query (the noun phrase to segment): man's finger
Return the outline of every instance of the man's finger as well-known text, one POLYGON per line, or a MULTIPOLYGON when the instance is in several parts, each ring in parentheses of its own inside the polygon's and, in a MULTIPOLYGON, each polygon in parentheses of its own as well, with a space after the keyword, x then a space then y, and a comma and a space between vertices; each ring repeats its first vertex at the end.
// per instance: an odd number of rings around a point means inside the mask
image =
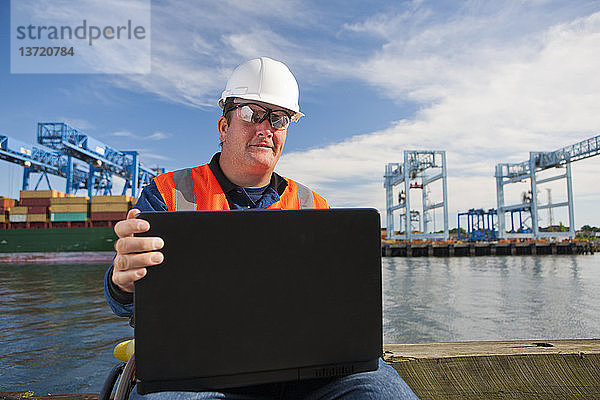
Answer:
POLYGON ((123 290, 127 292, 134 292, 134 282, 140 279, 145 276, 147 272, 146 268, 137 268, 139 269, 123 271, 113 270, 113 275, 112 277, 113 283, 123 290))
POLYGON ((150 224, 146 221, 142 219, 127 219, 118 222, 115 225, 114 230, 117 236, 120 238, 132 236, 136 233, 140 233, 148 231, 150 228, 150 224))
POLYGON ((128 237, 119 238, 115 244, 115 250, 120 254, 140 253, 145 252, 160 250, 164 245, 164 241, 159 237, 128 237))
POLYGON ((149 253, 133 254, 126 254, 124 255, 118 254, 115 258, 113 262, 114 268, 117 271, 121 271, 134 270, 142 268, 159 264, 164 261, 164 255, 160 252, 147 252, 149 253))
POLYGON ((128 212, 126 220, 127 219, 132 219, 136 217, 141 211, 139 209, 133 208, 128 212))

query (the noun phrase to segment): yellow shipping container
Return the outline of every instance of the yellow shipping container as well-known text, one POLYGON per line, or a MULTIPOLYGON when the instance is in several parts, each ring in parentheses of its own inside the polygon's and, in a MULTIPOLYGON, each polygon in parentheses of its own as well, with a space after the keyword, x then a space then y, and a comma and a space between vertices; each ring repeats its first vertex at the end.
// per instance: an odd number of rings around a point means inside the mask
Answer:
POLYGON ((30 198, 54 198, 59 197, 59 192, 55 190, 21 190, 20 193, 20 197, 21 199, 30 198))
POLYGON ((72 212, 79 213, 88 213, 88 204, 57 204, 49 206, 49 211, 52 213, 68 213, 72 212))
POLYGON ((79 205, 83 204, 87 205, 88 203, 89 198, 87 197, 64 197, 60 198, 52 198, 51 201, 51 205, 79 205))
POLYGON ((46 214, 28 214, 27 217, 27 222, 44 222, 48 221, 48 215, 46 214))
POLYGON ((5 223, 9 222, 9 220, 6 214, 4 213, 0 213, 0 223, 5 223))
POLYGON ((12 214, 27 214, 28 212, 28 207, 26 206, 14 206, 9 209, 9 213, 12 214))
POLYGON ((131 207, 129 202, 124 203, 91 203, 91 212, 127 212, 131 207))
POLYGON ((92 196, 91 202, 94 203, 127 203, 131 201, 131 197, 128 195, 116 195, 112 196, 92 196))

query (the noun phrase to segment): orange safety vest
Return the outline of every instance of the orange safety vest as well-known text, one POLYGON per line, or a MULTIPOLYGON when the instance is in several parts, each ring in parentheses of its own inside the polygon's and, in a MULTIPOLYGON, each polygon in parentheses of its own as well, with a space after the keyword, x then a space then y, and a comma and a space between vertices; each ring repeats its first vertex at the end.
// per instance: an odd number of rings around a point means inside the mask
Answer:
MULTIPOLYGON (((215 176, 210 169, 209 164, 199 166, 166 173, 153 178, 165 202, 169 211, 203 211, 230 210, 229 205, 225 195, 215 176)), ((278 201, 268 207, 270 209, 293 209, 316 208, 328 208, 328 204, 325 199, 305 186, 285 177, 288 184, 278 201)))

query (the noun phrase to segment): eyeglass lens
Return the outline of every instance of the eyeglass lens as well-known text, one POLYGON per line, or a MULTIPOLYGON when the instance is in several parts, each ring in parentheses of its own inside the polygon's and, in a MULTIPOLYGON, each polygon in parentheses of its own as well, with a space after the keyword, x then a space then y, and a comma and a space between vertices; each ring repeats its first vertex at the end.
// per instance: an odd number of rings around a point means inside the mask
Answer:
POLYGON ((273 128, 278 129, 283 129, 289 124, 290 118, 285 111, 281 111, 277 110, 273 111, 262 107, 258 105, 253 104, 251 105, 244 105, 238 108, 238 116, 244 121, 258 124, 264 121, 268 116, 269 121, 273 128))

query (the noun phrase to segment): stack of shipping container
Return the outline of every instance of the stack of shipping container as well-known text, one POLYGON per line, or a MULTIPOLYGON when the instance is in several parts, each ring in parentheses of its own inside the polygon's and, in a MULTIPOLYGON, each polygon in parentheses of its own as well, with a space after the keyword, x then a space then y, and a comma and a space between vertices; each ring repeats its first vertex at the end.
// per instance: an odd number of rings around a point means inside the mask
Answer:
POLYGON ((60 197, 51 199, 51 204, 49 209, 50 213, 50 222, 84 222, 88 220, 89 205, 88 207, 89 197, 81 197, 69 196, 67 197, 60 197))
POLYGON ((55 190, 22 190, 20 194, 19 206, 11 208, 10 213, 11 217, 10 222, 41 222, 43 223, 48 221, 48 209, 51 203, 51 199, 65 195, 55 190), (21 221, 24 219, 17 216, 25 214, 25 221, 21 221))
POLYGON ((135 199, 126 195, 119 196, 92 196, 90 215, 91 221, 116 221, 125 219, 128 211, 132 206, 135 199))
POLYGON ((78 197, 53 190, 22 190, 19 201, 5 197, 0 197, 0 223, 11 223, 21 227, 25 224, 38 227, 51 227, 54 222, 58 226, 62 226, 67 223, 71 226, 109 226, 120 220, 125 219, 128 211, 133 205, 137 199, 126 195, 108 196, 92 196, 91 200, 87 197, 78 197), (78 224, 71 225, 71 221, 78 224))

